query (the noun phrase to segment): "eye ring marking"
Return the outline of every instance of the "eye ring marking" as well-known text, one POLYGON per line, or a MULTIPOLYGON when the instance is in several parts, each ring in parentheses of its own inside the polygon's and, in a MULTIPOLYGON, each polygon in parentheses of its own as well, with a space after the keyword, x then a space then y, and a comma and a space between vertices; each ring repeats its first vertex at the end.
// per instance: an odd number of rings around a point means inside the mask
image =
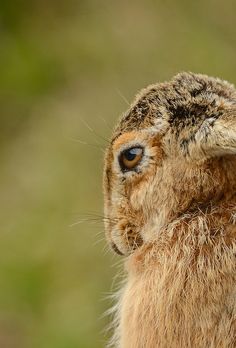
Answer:
POLYGON ((127 171, 134 170, 141 161, 142 160, 144 151, 142 147, 138 146, 134 146, 125 150, 120 154, 119 159, 119 163, 123 171, 127 171))

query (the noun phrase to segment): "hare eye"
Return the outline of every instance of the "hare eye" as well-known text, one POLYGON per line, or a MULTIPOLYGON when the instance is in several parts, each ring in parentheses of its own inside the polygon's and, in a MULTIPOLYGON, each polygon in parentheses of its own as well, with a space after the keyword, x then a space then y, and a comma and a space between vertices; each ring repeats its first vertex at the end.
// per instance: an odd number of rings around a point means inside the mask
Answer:
POLYGON ((143 149, 140 147, 133 147, 122 152, 119 160, 122 170, 130 170, 135 168, 140 162, 143 156, 143 149))

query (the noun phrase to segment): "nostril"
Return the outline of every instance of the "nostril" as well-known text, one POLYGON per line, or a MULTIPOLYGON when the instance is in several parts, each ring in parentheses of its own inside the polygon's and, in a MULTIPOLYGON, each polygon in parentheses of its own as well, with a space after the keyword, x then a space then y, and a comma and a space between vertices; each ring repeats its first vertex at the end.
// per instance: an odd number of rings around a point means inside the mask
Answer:
POLYGON ((113 242, 111 245, 111 246, 114 251, 119 255, 123 256, 124 255, 117 247, 113 242))

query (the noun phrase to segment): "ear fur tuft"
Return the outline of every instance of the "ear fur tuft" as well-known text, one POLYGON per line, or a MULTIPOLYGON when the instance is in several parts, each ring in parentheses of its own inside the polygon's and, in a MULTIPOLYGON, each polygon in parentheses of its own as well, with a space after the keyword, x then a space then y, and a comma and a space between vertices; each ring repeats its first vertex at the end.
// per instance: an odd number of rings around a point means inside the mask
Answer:
POLYGON ((236 154, 236 107, 235 110, 232 110, 225 115, 215 121, 211 119, 206 120, 201 127, 197 133, 195 139, 201 150, 207 157, 222 156, 230 154, 236 154))

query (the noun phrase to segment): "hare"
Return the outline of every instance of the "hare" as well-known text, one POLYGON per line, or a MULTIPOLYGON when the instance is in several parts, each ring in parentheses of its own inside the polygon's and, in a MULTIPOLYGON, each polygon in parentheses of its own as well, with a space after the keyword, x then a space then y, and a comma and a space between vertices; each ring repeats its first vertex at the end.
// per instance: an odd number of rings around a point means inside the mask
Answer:
POLYGON ((120 293, 116 311, 116 327, 111 346, 127 348, 213 347, 236 347, 236 91, 233 85, 219 79, 192 73, 180 73, 169 82, 152 85, 141 91, 128 111, 124 114, 115 130, 105 157, 104 180, 105 214, 105 227, 107 240, 115 252, 125 256, 126 281, 120 293))

